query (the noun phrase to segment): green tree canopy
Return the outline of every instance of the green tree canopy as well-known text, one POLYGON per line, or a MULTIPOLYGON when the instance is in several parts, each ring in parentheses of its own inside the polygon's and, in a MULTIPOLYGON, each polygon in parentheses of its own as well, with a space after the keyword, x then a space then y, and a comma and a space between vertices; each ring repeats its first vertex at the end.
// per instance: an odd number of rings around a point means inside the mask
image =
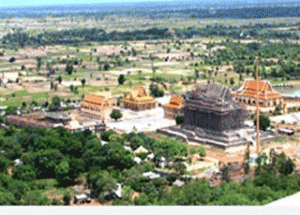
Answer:
POLYGON ((167 160, 171 160, 172 159, 176 156, 183 156, 187 155, 187 145, 177 140, 170 138, 166 138, 166 139, 155 142, 154 147, 154 152, 156 156, 164 156, 167 160))
POLYGON ((123 85, 126 80, 124 75, 122 74, 121 74, 118 79, 119 84, 122 85, 123 85))
MULTIPOLYGON (((263 114, 260 114, 259 117, 259 126, 260 130, 261 130, 265 131, 270 125, 270 118, 267 116, 263 114)), ((256 116, 254 120, 254 124, 256 127, 256 116)))
POLYGON ((70 180, 69 175, 70 167, 68 162, 66 161, 62 161, 60 164, 55 167, 55 176, 57 181, 61 184, 63 184, 69 181, 70 180))
POLYGON ((122 117, 122 114, 120 110, 118 109, 113 109, 112 114, 111 112, 110 116, 113 120, 114 118, 115 120, 116 121, 122 117))

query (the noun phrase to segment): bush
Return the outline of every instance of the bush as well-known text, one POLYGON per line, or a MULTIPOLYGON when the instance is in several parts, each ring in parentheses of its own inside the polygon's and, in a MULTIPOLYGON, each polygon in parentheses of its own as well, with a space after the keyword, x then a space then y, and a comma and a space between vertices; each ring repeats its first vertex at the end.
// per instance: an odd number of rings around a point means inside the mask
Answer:
POLYGON ((15 62, 16 58, 15 57, 11 57, 9 60, 10 64, 11 63, 15 62))
POLYGON ((176 123, 177 125, 182 124, 183 124, 184 120, 184 116, 181 114, 180 114, 176 116, 176 123))
POLYGON ((63 200, 65 205, 69 205, 71 200, 71 194, 68 192, 66 192, 63 197, 63 200))
MULTIPOLYGON (((270 118, 267 116, 263 114, 259 115, 259 126, 260 130, 266 131, 266 130, 270 125, 270 118)), ((254 120, 254 124, 256 127, 256 116, 254 120)))
POLYGON ((116 134, 116 132, 114 130, 110 129, 110 130, 105 132, 101 134, 101 139, 108 142, 109 141, 109 137, 114 134, 116 134))
POLYGON ((142 160, 146 159, 148 154, 146 153, 141 153, 137 155, 139 156, 138 157, 142 159, 140 160, 142 160))

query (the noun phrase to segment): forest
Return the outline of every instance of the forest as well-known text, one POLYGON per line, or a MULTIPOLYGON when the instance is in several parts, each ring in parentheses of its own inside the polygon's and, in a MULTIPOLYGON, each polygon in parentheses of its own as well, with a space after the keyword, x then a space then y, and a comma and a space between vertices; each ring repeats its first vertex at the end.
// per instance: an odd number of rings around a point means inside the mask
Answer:
MULTIPOLYGON (((47 129, 29 128, 17 129, 10 125, 0 131, 0 147, 1 151, 0 160, 0 185, 0 205, 69 205, 71 200, 70 191, 65 188, 74 186, 78 180, 84 178, 86 188, 91 189, 98 201, 105 202, 104 194, 108 191, 114 189, 117 182, 123 184, 123 198, 114 200, 111 204, 116 205, 263 205, 296 192, 300 190, 300 179, 294 171, 294 163, 283 154, 271 153, 269 163, 263 162, 267 155, 262 155, 257 161, 254 178, 249 178, 241 183, 235 183, 228 177, 224 178, 222 185, 218 187, 213 187, 204 179, 186 179, 183 187, 172 186, 172 182, 182 177, 183 174, 187 174, 178 160, 178 156, 187 156, 187 145, 177 140, 169 138, 160 140, 155 140, 142 133, 133 133, 118 135, 112 130, 102 133, 100 139, 89 131, 71 133, 63 128, 47 129), (155 165, 151 162, 143 162, 139 165, 134 162, 134 155, 123 147, 124 143, 135 149, 141 145, 155 154, 155 159, 160 156, 164 156, 170 161, 174 161, 174 172, 165 177, 161 177, 151 180, 143 176, 142 172, 154 171, 155 165), (63 198, 50 197, 46 195, 48 189, 53 188, 64 190, 63 198), (13 161, 18 158, 23 162, 19 165, 13 165, 13 161), (132 199, 132 195, 136 192, 140 193, 139 197, 132 199), (104 140, 109 142, 106 144, 102 144, 104 140)), ((142 154, 139 156, 144 160, 146 155, 142 154)), ((226 167, 222 171, 226 176, 226 167)), ((249 157, 245 156, 248 163, 249 157)))

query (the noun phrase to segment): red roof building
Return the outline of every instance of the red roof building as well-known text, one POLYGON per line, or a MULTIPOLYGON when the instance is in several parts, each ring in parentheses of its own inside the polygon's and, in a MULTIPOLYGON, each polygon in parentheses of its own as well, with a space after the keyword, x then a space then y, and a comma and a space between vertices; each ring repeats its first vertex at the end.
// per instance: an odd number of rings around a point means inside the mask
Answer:
POLYGON ((106 115, 108 115, 104 113, 112 110, 116 103, 116 99, 112 98, 107 98, 103 96, 96 94, 87 94, 81 104, 81 112, 85 113, 86 114, 94 116, 101 119, 107 118, 104 116, 106 115))
POLYGON ((252 80, 246 80, 243 85, 238 91, 233 93, 234 98, 239 101, 246 105, 252 106, 256 106, 256 100, 257 94, 258 92, 258 97, 260 106, 265 107, 283 106, 284 99, 283 96, 274 90, 271 85, 268 81, 264 81, 258 80, 260 81, 252 80))

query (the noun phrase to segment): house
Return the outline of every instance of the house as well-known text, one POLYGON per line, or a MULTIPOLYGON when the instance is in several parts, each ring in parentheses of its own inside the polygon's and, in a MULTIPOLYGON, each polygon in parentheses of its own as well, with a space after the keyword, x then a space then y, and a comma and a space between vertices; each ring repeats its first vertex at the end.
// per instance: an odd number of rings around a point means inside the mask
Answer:
POLYGON ((182 181, 177 179, 173 184, 175 186, 179 186, 180 187, 184 185, 185 183, 182 181))
POLYGON ((135 155, 143 153, 147 153, 150 151, 148 150, 142 146, 139 146, 134 152, 135 155))
POLYGON ((19 159, 15 159, 14 162, 15 166, 18 166, 24 163, 18 158, 19 159))
POLYGON ((148 155, 147 156, 148 161, 149 160, 153 160, 154 158, 154 154, 152 153, 148 155))
POLYGON ((130 148, 132 147, 126 146, 124 146, 124 149, 129 151, 132 152, 134 151, 130 148))
POLYGON ((103 146, 109 143, 106 141, 101 140, 101 145, 103 146))
POLYGON ((6 112, 7 106, 0 106, 0 115, 3 116, 7 113, 6 112))
POLYGON ((135 157, 134 160, 137 164, 140 164, 142 162, 141 158, 137 157, 135 157))
POLYGON ((74 198, 74 203, 76 204, 77 203, 78 204, 87 202, 88 203, 92 202, 91 201, 91 199, 85 194, 79 194, 81 195, 76 195, 74 198))
POLYGON ((148 172, 143 173, 143 176, 148 178, 149 179, 154 179, 160 177, 160 175, 150 171, 148 172))
POLYGON ((117 197, 118 198, 122 198, 122 184, 120 183, 115 184, 117 185, 117 189, 110 191, 108 191, 104 193, 105 199, 112 199, 117 197))
POLYGON ((161 168, 165 168, 167 166, 167 162, 165 158, 165 157, 162 156, 158 158, 157 161, 157 165, 161 168))

